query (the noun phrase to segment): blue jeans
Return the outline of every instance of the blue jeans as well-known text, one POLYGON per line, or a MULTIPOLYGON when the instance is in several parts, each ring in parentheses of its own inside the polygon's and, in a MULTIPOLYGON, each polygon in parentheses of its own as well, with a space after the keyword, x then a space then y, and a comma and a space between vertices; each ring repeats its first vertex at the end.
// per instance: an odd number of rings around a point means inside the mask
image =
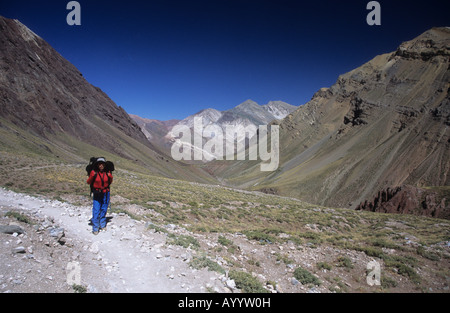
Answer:
POLYGON ((111 193, 108 192, 104 193, 94 193, 93 202, 93 215, 91 220, 93 227, 93 231, 95 232, 99 230, 99 228, 103 228, 106 227, 106 215, 109 204, 110 198, 110 194, 111 193))

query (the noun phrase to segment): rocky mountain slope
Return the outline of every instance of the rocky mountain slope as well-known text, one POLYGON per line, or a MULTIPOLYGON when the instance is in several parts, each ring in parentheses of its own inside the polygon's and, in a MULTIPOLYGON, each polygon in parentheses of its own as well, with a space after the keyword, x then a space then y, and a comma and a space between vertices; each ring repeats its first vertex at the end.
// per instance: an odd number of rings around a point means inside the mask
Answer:
POLYGON ((357 210, 364 210, 374 212, 405 214, 411 214, 421 216, 426 216, 444 219, 450 219, 450 188, 446 187, 420 188, 406 185, 394 188, 388 188, 385 190, 381 191, 370 201, 367 200, 358 205, 357 210))
POLYGON ((225 111, 217 122, 220 124, 230 123, 229 124, 241 123, 246 120, 252 123, 256 126, 269 124, 272 120, 281 120, 298 108, 282 101, 271 101, 267 104, 261 105, 251 100, 247 100, 232 109, 225 111))
POLYGON ((171 146, 171 142, 165 137, 167 134, 180 120, 172 119, 174 120, 163 121, 152 119, 145 118, 132 114, 128 115, 138 124, 142 131, 150 142, 154 147, 158 147, 162 152, 167 154, 170 150, 171 146))
MULTIPOLYGON (((186 126, 195 134, 194 123, 195 118, 201 118, 203 127, 198 135, 203 136, 203 130, 208 126, 218 126, 225 136, 227 126, 232 126, 238 129, 243 129, 250 125, 256 126, 268 124, 274 120, 281 120, 298 108, 282 101, 271 101, 267 104, 261 105, 251 100, 248 100, 231 109, 226 111, 220 111, 210 108, 205 109, 182 120, 159 121, 140 117, 136 115, 130 114, 130 117, 139 125, 149 141, 169 156, 171 148, 177 135, 172 132, 173 127, 182 125, 186 126)), ((224 146, 227 144, 225 140, 224 146)))
POLYGON ((1 70, 0 83, 0 90, 2 102, 0 116, 39 135, 44 136, 58 132, 63 132, 89 142, 93 144, 111 148, 112 144, 110 140, 103 140, 106 135, 98 130, 98 119, 122 131, 129 136, 145 144, 146 140, 136 123, 134 123, 123 109, 119 107, 103 92, 86 81, 78 70, 58 53, 45 41, 17 20, 12 20, 0 17, 0 66, 1 70))
POLYGON ((221 175, 231 183, 244 187, 258 189, 295 197, 311 202, 336 207, 356 207, 359 203, 376 195, 380 190, 405 184, 416 186, 449 186, 450 116, 450 28, 433 28, 413 40, 404 43, 394 52, 378 56, 355 70, 340 76, 332 87, 319 90, 310 101, 278 123, 280 127, 280 168, 267 176, 259 171, 259 166, 248 162, 215 167, 216 174, 221 175))
POLYGON ((203 110, 180 121, 177 125, 186 125, 193 128, 194 118, 199 116, 202 117, 205 125, 213 124, 213 123, 223 128, 227 125, 241 125, 246 126, 252 124, 256 126, 269 124, 272 120, 281 120, 298 108, 282 101, 272 101, 264 105, 260 105, 252 100, 248 100, 231 109, 226 111, 219 111, 211 108, 203 110))
POLYGON ((74 162, 87 162, 92 155, 102 155, 112 158, 121 166, 132 168, 137 165, 153 173, 168 177, 207 181, 215 181, 211 177, 200 170, 192 169, 181 165, 159 153, 157 148, 149 142, 137 123, 133 121, 123 108, 116 105, 105 93, 85 80, 77 68, 65 59, 44 40, 19 21, 0 17, 0 150, 20 155, 33 154, 38 157, 57 158, 64 161, 74 162))
MULTIPOLYGON (((213 138, 203 131, 207 128, 213 127, 222 133, 224 138, 223 143, 223 148, 230 144, 239 146, 242 142, 245 147, 245 141, 250 135, 246 134, 245 130, 250 126, 257 130, 260 125, 266 125, 275 120, 281 120, 297 109, 297 107, 281 101, 272 101, 265 105, 260 105, 252 100, 248 100, 231 109, 223 112, 211 108, 203 110, 182 120, 174 126, 184 125, 190 128, 193 136, 197 135, 203 138, 203 144, 213 138), (228 138, 226 135, 228 127, 235 130, 236 138, 228 138), (196 118, 201 118, 202 123, 202 127, 197 129, 194 124, 196 118)), ((165 136, 172 144, 179 134, 173 133, 173 129, 165 136)), ((210 152, 204 150, 203 153, 209 155, 214 159, 216 155, 210 155, 210 152)))
MULTIPOLYGON (((175 162, 157 151, 133 122, 122 116, 121 109, 81 78, 78 71, 35 35, 18 22, 1 18, 0 172, 0 201, 0 292, 11 292, 347 292, 448 292, 449 221, 409 215, 390 215, 314 205, 295 199, 185 180, 214 181, 203 170, 204 166, 195 167, 175 162), (93 236, 89 222, 92 205, 85 179, 84 167, 88 157, 102 153, 117 164, 106 231, 93 236), (381 276, 377 285, 368 284, 368 266, 374 262, 380 266, 381 276), (76 278, 73 274, 77 266, 81 267, 81 282, 74 285, 76 278), (103 103, 100 107, 90 97, 103 103)), ((391 160, 396 161, 410 152, 408 141, 416 148, 418 158, 425 147, 429 156, 419 166, 424 172, 420 179, 447 177, 448 118, 448 50, 439 39, 444 29, 432 30, 429 46, 438 51, 415 54, 405 51, 376 59, 358 71, 343 75, 340 84, 318 92, 312 101, 281 121, 284 159, 280 170, 262 178, 254 173, 251 163, 233 162, 224 166, 226 173, 252 186, 275 193, 311 189, 310 197, 333 199, 325 190, 359 177, 360 191, 377 178, 370 168, 382 165, 370 162, 383 154, 377 149, 392 150, 391 160), (391 91, 389 98, 405 98, 400 108, 393 104, 379 104, 370 97, 371 92, 382 92, 385 88, 391 91), (364 90, 364 85, 373 86, 371 67, 380 70, 379 89, 364 90), (329 170, 331 174, 340 169, 349 171, 345 181, 336 180, 341 172, 334 175, 313 176, 329 170), (410 83, 419 94, 417 98, 400 94, 410 83), (383 83, 386 79, 404 82, 394 89, 383 83), (411 104, 411 113, 405 114, 412 99, 421 103, 422 111, 411 104), (378 120, 376 114, 388 119, 388 133, 383 135, 384 119, 378 120), (416 142, 412 131, 428 132, 416 142), (303 170, 307 170, 308 179, 298 182, 303 170), (351 160, 357 165, 352 173, 347 165, 351 160), (384 115, 377 111, 378 105, 389 112, 384 115), (384 136, 374 144, 372 135, 384 136), (414 68, 415 62, 423 62, 421 69, 414 68), (262 184, 264 178, 278 185, 262 184), (383 61, 394 60, 389 68, 383 61)), ((389 169, 394 176, 402 163, 389 169)), ((215 111, 204 112, 213 120, 215 111)))

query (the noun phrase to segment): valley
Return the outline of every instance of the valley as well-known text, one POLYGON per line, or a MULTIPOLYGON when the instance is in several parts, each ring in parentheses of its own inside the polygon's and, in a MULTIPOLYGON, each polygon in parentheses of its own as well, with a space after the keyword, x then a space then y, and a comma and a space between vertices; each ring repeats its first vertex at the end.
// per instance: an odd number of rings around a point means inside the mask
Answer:
POLYGON ((434 28, 401 46, 394 52, 378 56, 360 67, 338 77, 334 86, 320 89, 309 102, 297 107, 278 100, 262 106, 249 99, 229 111, 206 109, 184 119, 165 122, 129 115, 102 91, 85 80, 82 74, 46 42, 20 22, 0 17, 0 207, 1 245, 0 288, 1 292, 229 292, 316 293, 359 292, 417 292, 448 293, 450 274, 450 219, 430 217, 438 206, 439 217, 448 217, 449 155, 450 28, 434 28), (261 171, 261 161, 249 159, 249 145, 245 146, 245 161, 234 159, 178 162, 169 153, 175 138, 170 132, 178 125, 204 143, 203 130, 197 131, 194 122, 200 115, 209 126, 223 130, 228 126, 268 125, 279 130, 279 166, 271 172, 261 171), (89 225, 92 204, 85 168, 91 156, 102 156, 115 163, 108 231, 94 238, 89 225), (70 260, 80 262, 89 274, 75 287, 66 283, 65 267, 70 260), (416 187, 404 197, 417 197, 399 210, 396 186, 410 185, 416 187), (369 284, 373 264, 379 265, 380 274, 376 284, 369 284), (158 270, 145 272, 151 279, 144 281, 139 273, 150 264, 158 270), (422 189, 433 193, 428 202, 419 197, 422 189), (54 229, 64 229, 65 239, 54 235, 54 229), (46 278, 42 284, 28 283, 40 281, 43 271, 46 278), (101 269, 101 278, 94 275, 96 267, 101 269), (25 231, 11 232, 18 227, 25 231))
MULTIPOLYGON (((146 224, 147 230, 134 231, 139 249, 150 249, 147 258, 158 259, 162 251, 176 251, 177 258, 167 258, 183 263, 184 275, 196 268, 201 271, 194 274, 204 278, 190 281, 190 290, 205 292, 310 292, 448 292, 449 232, 450 221, 408 215, 386 214, 325 207, 309 204, 295 199, 213 185, 209 185, 169 179, 118 168, 115 174, 109 215, 112 219, 108 231, 119 232, 117 214, 126 217, 141 228, 146 224), (381 285, 369 286, 366 282, 366 266, 373 259, 381 264, 381 285), (299 266, 318 278, 320 283, 300 283, 294 272, 299 266), (233 276, 236 283, 243 279, 237 287, 231 288, 226 284, 233 276), (140 240, 141 237, 159 238, 149 245, 140 240), (180 261, 180 255, 192 256, 180 261), (236 273, 246 273, 245 280, 236 273)), ((69 213, 81 210, 85 219, 75 218, 79 213, 70 214, 71 218, 83 222, 80 230, 93 243, 97 239, 90 234, 88 222, 90 211, 89 187, 85 183, 84 164, 53 163, 2 153, 1 177, 8 189, 25 192, 33 197, 51 200, 55 221, 69 213), (62 211, 58 207, 69 208, 62 211)), ((30 213, 23 199, 24 206, 2 206, 3 213, 12 212, 30 213)), ((103 283, 107 285, 115 279, 107 274, 103 283)), ((163 276, 161 284, 171 279, 163 276)), ((117 240, 127 235, 116 234, 117 240)), ((40 210, 47 210, 45 203, 40 210)), ((152 292, 150 287, 142 291, 152 292)))

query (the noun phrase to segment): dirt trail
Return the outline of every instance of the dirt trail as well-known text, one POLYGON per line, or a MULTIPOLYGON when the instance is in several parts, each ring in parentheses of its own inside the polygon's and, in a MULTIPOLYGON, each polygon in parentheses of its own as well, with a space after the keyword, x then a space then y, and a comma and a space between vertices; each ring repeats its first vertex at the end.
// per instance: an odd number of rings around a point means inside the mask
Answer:
MULTIPOLYGON (((203 270, 193 270, 188 264, 191 250, 176 246, 165 245, 166 235, 148 231, 144 222, 133 220, 126 215, 116 214, 108 214, 108 230, 95 235, 92 234, 89 222, 91 215, 91 206, 76 206, 66 203, 17 193, 0 188, 0 208, 5 212, 9 210, 17 210, 30 213, 47 219, 54 220, 55 226, 64 229, 65 237, 79 244, 72 244, 70 248, 70 254, 79 264, 82 285, 88 286, 88 291, 99 292, 146 292, 155 293, 206 292, 205 287, 212 282, 218 278, 216 274, 203 270)), ((45 269, 40 268, 36 273, 30 269, 24 269, 18 272, 25 272, 24 276, 37 275, 54 278, 59 274, 51 273, 42 274, 45 269)), ((3 276, 3 283, 8 286, 8 277, 13 275, 11 270, 2 266, 0 270, 0 288, 3 276)), ((3 234, 4 241, 0 244, 11 246, 14 242, 4 236, 12 236, 3 234)), ((65 260, 53 268, 59 269, 67 267, 65 260)), ((38 244, 34 242, 34 247, 29 247, 37 252, 38 244)), ((41 259, 33 261, 45 264, 41 259)), ((18 260, 14 260, 9 263, 17 264, 18 260)), ((56 291, 49 287, 46 291, 56 291)), ((26 237, 18 241, 27 241, 26 237)), ((67 277, 59 277, 61 281, 67 277)))

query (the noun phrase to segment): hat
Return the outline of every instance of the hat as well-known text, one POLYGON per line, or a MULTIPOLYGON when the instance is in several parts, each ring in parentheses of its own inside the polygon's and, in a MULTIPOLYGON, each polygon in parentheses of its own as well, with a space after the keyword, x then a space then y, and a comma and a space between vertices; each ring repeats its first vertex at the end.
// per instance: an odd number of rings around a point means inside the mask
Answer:
POLYGON ((105 158, 101 157, 97 159, 96 163, 101 163, 99 162, 105 163, 106 163, 106 162, 105 158))
POLYGON ((100 163, 106 164, 106 159, 103 157, 98 157, 94 164, 95 169, 96 167, 97 169, 100 163))

